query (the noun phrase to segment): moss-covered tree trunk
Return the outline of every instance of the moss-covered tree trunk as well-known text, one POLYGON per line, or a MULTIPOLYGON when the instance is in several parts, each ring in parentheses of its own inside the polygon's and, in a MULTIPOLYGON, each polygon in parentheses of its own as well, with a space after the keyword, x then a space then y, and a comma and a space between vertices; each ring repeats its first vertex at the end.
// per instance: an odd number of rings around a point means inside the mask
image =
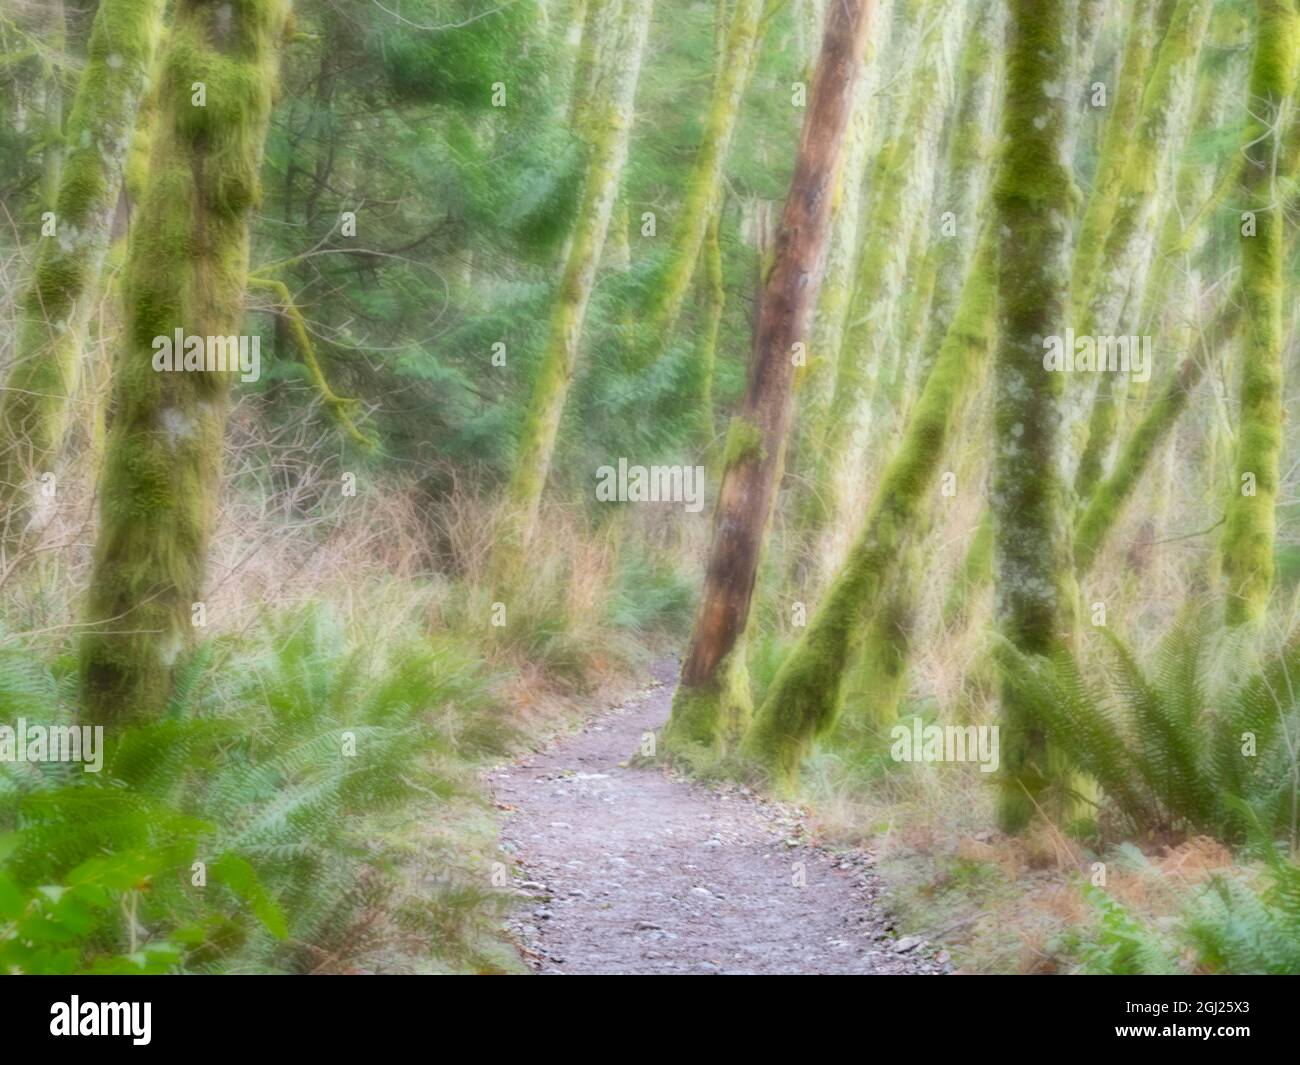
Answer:
POLYGON ((607 53, 610 59, 596 78, 589 102, 591 139, 584 186, 540 361, 504 502, 505 508, 492 563, 492 582, 502 588, 519 570, 531 541, 577 359, 588 305, 626 159, 636 90, 652 7, 652 0, 609 0, 612 7, 607 53))
POLYGON ((909 546, 900 553, 889 591, 867 620, 856 662, 849 670, 845 682, 843 700, 845 709, 839 724, 851 734, 856 733, 863 737, 880 735, 880 730, 897 720, 898 707, 906 692, 916 613, 917 583, 919 577, 920 527, 909 539, 909 546))
POLYGON ((807 534, 816 515, 815 477, 819 467, 818 442, 824 433, 835 386, 836 362, 841 348, 862 238, 860 232, 866 167, 881 130, 887 128, 888 98, 877 93, 886 56, 904 35, 893 27, 894 0, 884 0, 878 4, 872 21, 880 29, 869 38, 861 77, 858 82, 845 152, 837 175, 825 273, 819 293, 805 365, 796 370, 797 417, 793 429, 783 511, 792 515, 784 543, 783 587, 771 589, 775 593, 791 592, 794 600, 802 601, 804 577, 816 569, 807 534))
MULTIPOLYGON (((1011 0, 1003 156, 994 190, 994 221, 1000 235, 997 262, 997 316, 999 336, 994 363, 994 459, 991 507, 993 515, 998 623, 1005 638, 1023 653, 1045 654, 1057 646, 1062 636, 1062 504, 1058 465, 1061 378, 1043 368, 1044 337, 1061 333, 1069 305, 1069 257, 1072 205, 1072 173, 1066 155, 1070 102, 1048 73, 1070 69, 1070 19, 1066 0, 1011 0)), ((1010 831, 1024 826, 1033 811, 1032 800, 1046 778, 1044 731, 1009 678, 1002 686, 1000 821, 1010 831)))
POLYGON ((45 30, 45 45, 59 57, 49 68, 44 91, 44 143, 42 149, 43 185, 42 191, 43 205, 50 209, 56 207, 65 144, 64 131, 64 104, 62 56, 67 47, 67 27, 63 0, 51 0, 45 30))
POLYGON ((108 246, 131 142, 162 23, 165 0, 104 0, 94 18, 85 66, 72 104, 58 176, 52 234, 43 237, 36 251, 32 281, 22 299, 14 359, 0 399, 0 507, 10 547, 17 543, 36 511, 34 494, 39 477, 54 470, 79 377, 82 343, 108 246))
POLYGON ((1283 435, 1282 380, 1283 231, 1285 223, 1275 178, 1282 137, 1282 109, 1293 93, 1297 50, 1297 10, 1292 0, 1258 0, 1255 54, 1251 72, 1241 191, 1245 212, 1241 226, 1242 290, 1245 312, 1241 358, 1240 401, 1235 474, 1226 509, 1222 546, 1224 576, 1227 584, 1226 621, 1234 626, 1263 620, 1273 576, 1279 461, 1283 435))
POLYGON ((797 343, 805 344, 828 241, 834 179, 841 156, 872 11, 871 0, 837 0, 829 11, 790 188, 781 221, 773 261, 762 290, 752 359, 743 404, 729 431, 703 592, 664 743, 679 750, 700 746, 713 750, 722 737, 722 713, 734 652, 746 629, 755 578, 783 462, 790 416, 797 343))
POLYGON ((563 28, 563 38, 560 52, 564 83, 567 87, 569 96, 569 115, 571 120, 580 104, 578 87, 584 83, 589 69, 589 62, 584 65, 584 60, 589 60, 593 53, 589 50, 592 44, 585 37, 592 0, 574 0, 563 28))
POLYGON ((569 124, 572 131, 585 139, 589 136, 590 115, 601 70, 601 57, 604 50, 604 38, 609 29, 611 20, 618 12, 621 0, 586 0, 583 9, 580 36, 574 63, 569 109, 569 124))
POLYGON ((1187 405, 1191 394, 1204 374, 1205 360, 1193 354, 1182 362, 1125 443, 1112 473, 1095 488, 1081 514, 1075 530, 1074 553, 1076 572, 1081 578, 1090 572, 1108 535, 1122 514, 1124 507, 1161 443, 1166 438, 1187 405))
POLYGON ((654 356, 666 348, 689 290, 719 192, 724 167, 741 108, 741 102, 761 44, 759 29, 764 0, 736 0, 731 12, 731 19, 721 66, 715 82, 702 138, 686 181, 683 202, 673 229, 673 238, 665 265, 656 277, 647 319, 649 348, 654 356))
POLYGON ((707 230, 702 254, 705 266, 702 288, 705 316, 695 360, 698 435, 706 456, 714 453, 713 381, 718 338, 726 297, 720 234, 723 207, 721 202, 715 209, 707 230))
POLYGON ((846 559, 795 647, 786 656, 744 740, 742 754, 764 767, 778 792, 792 788, 800 763, 811 741, 835 721, 851 649, 856 645, 865 621, 883 605, 893 576, 926 505, 964 401, 987 358, 991 344, 993 239, 990 229, 968 273, 960 305, 895 455, 878 483, 867 518, 846 559))
POLYGON ((1094 279, 1102 261, 1106 237, 1114 215, 1135 126, 1141 111, 1142 99, 1157 42, 1157 30, 1154 20, 1156 0, 1131 0, 1128 12, 1124 46, 1118 81, 1110 98, 1110 107, 1092 187, 1080 226, 1072 272, 1072 295, 1076 308, 1085 306, 1092 290, 1094 279))
POLYGON ((1005 12, 1002 0, 983 0, 974 18, 960 61, 958 103, 951 122, 946 164, 946 178, 937 207, 937 224, 933 222, 931 238, 935 251, 935 278, 926 337, 919 361, 922 374, 930 367, 947 333, 961 297, 962 287, 980 226, 978 211, 986 200, 991 164, 1000 56, 1005 28, 1005 12))
POLYGON ((189 640, 193 604, 201 600, 206 556, 220 485, 222 447, 231 374, 219 371, 156 372, 154 337, 224 337, 241 334, 249 248, 249 216, 259 200, 259 170, 277 76, 277 59, 287 11, 281 0, 180 0, 163 58, 148 187, 131 234, 124 283, 125 324, 114 384, 114 404, 87 616, 89 627, 81 648, 81 708, 88 721, 113 722, 157 716, 170 698, 172 668, 189 640))
POLYGON ((964 11, 949 0, 925 0, 919 15, 928 32, 921 43, 918 63, 908 82, 908 105, 895 138, 884 148, 873 189, 847 322, 837 359, 834 392, 824 430, 811 450, 811 461, 801 473, 809 480, 811 506, 803 518, 803 535, 817 544, 813 554, 818 568, 808 581, 810 598, 826 583, 845 553, 846 531, 852 529, 854 497, 871 438, 873 397, 898 329, 900 302, 907 284, 907 259, 917 227, 923 223, 936 162, 947 101, 951 98, 956 34, 964 21, 964 11))
MULTIPOLYGON (((1129 133, 1129 146, 1112 215, 1104 235, 1102 257, 1094 273, 1083 319, 1076 327, 1076 334, 1100 337, 1118 335, 1125 300, 1141 270, 1137 268, 1154 234, 1167 148, 1185 115, 1212 5, 1211 0, 1178 0, 1146 87, 1136 128, 1129 133)), ((1081 501, 1086 499, 1105 472, 1104 459, 1112 447, 1117 413, 1115 374, 1107 371, 1098 376, 1086 425, 1079 427, 1087 433, 1074 478, 1074 492, 1081 501)))

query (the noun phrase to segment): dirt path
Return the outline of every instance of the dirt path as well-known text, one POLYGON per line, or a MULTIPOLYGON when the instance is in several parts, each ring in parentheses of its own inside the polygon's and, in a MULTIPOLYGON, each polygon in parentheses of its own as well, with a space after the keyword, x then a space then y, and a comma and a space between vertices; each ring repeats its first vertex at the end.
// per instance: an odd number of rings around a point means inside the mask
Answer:
POLYGON ((804 843, 802 815, 797 808, 758 801, 742 788, 716 790, 677 778, 659 767, 620 768, 639 748, 644 732, 660 728, 667 718, 677 666, 669 659, 654 666, 655 685, 592 719, 583 730, 490 775, 498 803, 510 810, 502 845, 517 861, 517 886, 524 900, 513 926, 526 962, 546 974, 691 973, 937 973, 950 968, 925 944, 891 935, 889 922, 876 903, 880 890, 865 851, 830 853, 804 843))

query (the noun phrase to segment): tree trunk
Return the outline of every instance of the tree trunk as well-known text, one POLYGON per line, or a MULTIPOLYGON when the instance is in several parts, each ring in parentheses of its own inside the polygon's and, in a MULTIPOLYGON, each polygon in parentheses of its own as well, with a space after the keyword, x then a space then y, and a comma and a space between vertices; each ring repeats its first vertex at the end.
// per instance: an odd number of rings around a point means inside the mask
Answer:
POLYGON ((1072 271, 1072 297, 1076 309, 1086 306, 1102 259, 1106 236, 1113 218, 1135 126, 1141 110, 1143 95, 1158 37, 1154 22, 1155 0, 1131 0, 1119 78, 1110 100, 1109 118, 1106 123, 1092 189, 1081 223, 1072 271))
POLYGON ((865 618, 876 614, 889 590, 891 579, 926 503, 963 402, 986 360, 991 345, 993 233, 989 230, 966 279, 960 307, 929 376, 897 452, 881 477, 865 524, 799 642, 784 658, 742 748, 744 754, 766 768, 777 791, 789 791, 810 741, 834 722, 850 653, 865 618))
POLYGON ((45 44, 59 56, 51 65, 45 86, 44 143, 42 150, 43 178, 42 195, 44 208, 56 209, 65 142, 64 131, 64 102, 62 81, 63 75, 62 65, 67 46, 67 28, 63 0, 51 0, 48 22, 45 32, 45 44))
POLYGON ((841 348, 837 358, 835 387, 825 430, 812 452, 816 463, 805 470, 816 505, 809 515, 805 535, 817 540, 818 573, 812 575, 810 594, 815 594, 835 571, 844 554, 844 530, 853 528, 853 496, 871 437, 871 408, 877 380, 887 360, 897 324, 898 305, 906 283, 906 263, 915 230, 923 218, 941 135, 946 102, 951 95, 953 56, 952 40, 963 19, 951 0, 927 0, 920 15, 929 32, 921 44, 920 60, 910 82, 907 113, 893 142, 883 151, 878 183, 873 189, 866 233, 841 348))
POLYGON ((580 36, 574 63, 569 111, 569 125, 572 132, 589 140, 590 110, 594 99, 604 46, 603 36, 607 31, 610 17, 617 14, 620 0, 583 0, 580 36))
MULTIPOLYGON (((1185 112, 1212 6, 1211 0, 1179 0, 1166 32, 1142 101, 1141 115, 1135 129, 1127 132, 1130 143, 1113 214, 1105 236, 1103 257, 1096 272, 1079 335, 1106 336, 1117 335, 1125 299, 1139 273, 1135 267, 1153 236, 1166 148, 1185 112)), ((1115 374, 1104 371, 1097 382, 1086 429, 1086 440, 1075 472, 1074 489, 1077 499, 1086 500, 1105 471, 1103 458, 1112 443, 1116 423, 1115 374)))
POLYGON ((723 63, 715 84, 702 140, 685 184, 685 193, 666 262, 656 278, 653 299, 647 318, 648 331, 647 343, 652 359, 666 349, 693 278, 710 219, 716 205, 723 169, 740 112, 742 98, 760 46, 759 26, 763 0, 736 0, 732 13, 723 63))
POLYGON ((244 0, 236 5, 180 0, 163 60, 159 92, 159 122, 152 149, 148 190, 130 239, 124 285, 125 325, 114 387, 114 408, 88 608, 90 626, 81 651, 81 708, 87 721, 109 723, 158 716, 170 697, 172 667, 190 639, 192 604, 201 600, 207 548, 218 497, 230 375, 220 371, 161 372, 154 370, 154 337, 226 337, 241 332, 249 249, 249 216, 259 197, 259 169, 277 75, 277 58, 287 10, 280 0, 244 0), (194 82, 203 84, 207 106, 193 104, 194 82))
POLYGON ((830 8, 793 176, 782 219, 774 259, 762 293, 752 361, 742 408, 729 431, 704 590, 665 737, 668 746, 715 748, 719 741, 728 661, 745 632, 759 558, 763 546, 782 465, 790 416, 795 343, 805 342, 825 256, 835 179, 871 17, 871 0, 837 0, 830 8))
POLYGON ((506 491, 505 510, 492 565, 493 584, 500 589, 521 569, 532 536, 576 362, 587 309, 626 158, 636 90, 653 0, 610 0, 618 10, 610 32, 610 65, 600 73, 590 98, 592 141, 581 202, 551 317, 548 334, 520 438, 513 474, 506 491))
POLYGON ((710 220, 702 253, 705 263, 703 286, 705 309, 705 323, 698 345, 695 366, 697 384, 695 401, 698 407, 699 440, 707 456, 713 454, 715 433, 712 390, 718 338, 725 302, 725 289, 720 234, 723 205, 719 202, 710 220))
POLYGON ((55 231, 40 242, 29 288, 23 298, 14 361, 0 399, 0 509, 7 526, 6 544, 15 546, 35 513, 35 483, 42 474, 53 471, 68 422, 70 402, 77 388, 83 336, 95 298, 98 278, 109 244, 127 158, 162 23, 164 0, 104 0, 95 16, 86 61, 69 118, 54 213, 55 231))
POLYGON ((946 164, 947 177, 938 208, 937 236, 931 234, 935 244, 935 281, 926 340, 919 359, 922 381, 942 344, 960 300, 962 288, 980 226, 978 212, 986 197, 991 166, 1000 54, 1005 30, 1003 0, 985 0, 975 15, 960 65, 960 95, 951 126, 946 164), (949 235, 945 220, 950 214, 955 232, 949 235))
POLYGON ((881 0, 873 17, 879 31, 868 42, 863 71, 857 86, 844 156, 837 176, 825 273, 819 292, 805 368, 796 371, 797 414, 791 442, 787 501, 781 505, 793 517, 785 538, 785 587, 772 590, 777 593, 788 591, 795 600, 802 600, 805 578, 817 569, 808 530, 815 525, 818 503, 813 482, 820 464, 816 443, 824 433, 835 386, 836 363, 843 339, 860 243, 865 170, 879 132, 888 125, 882 112, 888 104, 887 97, 877 96, 885 54, 898 44, 891 19, 895 0, 881 0))
POLYGON ((1241 192, 1248 214, 1242 220, 1242 293, 1245 306, 1244 340, 1241 361, 1240 406, 1235 477, 1228 499, 1222 543, 1224 574, 1227 584, 1226 621, 1232 626, 1261 623, 1266 609, 1274 569, 1275 511, 1282 440, 1283 333, 1282 328, 1283 274, 1282 235, 1285 224, 1274 173, 1280 151, 1282 110, 1294 89, 1298 15, 1293 0, 1257 0, 1258 19, 1255 55, 1251 73, 1241 192), (1253 219, 1254 230, 1250 233, 1246 217, 1253 219))
MULTIPOLYGON (((1065 154, 1071 109, 1067 94, 1045 72, 1070 70, 1070 19, 1066 0, 1011 0, 1006 103, 1004 114, 1004 153, 994 191, 994 220, 1000 234, 997 270, 997 312, 999 336, 994 364, 995 408, 995 450, 992 491, 998 620, 1005 638, 1023 653, 1045 654, 1060 643, 1062 632, 1062 509, 1058 467, 1060 376, 1043 368, 1043 338, 1060 332, 1069 307, 1069 257, 1072 205, 1072 172, 1065 154)), ((1046 778, 1044 732, 1009 677, 1003 681, 1001 739, 1003 774, 999 819, 1008 831, 1022 828, 1032 813, 1032 800, 1046 778)))

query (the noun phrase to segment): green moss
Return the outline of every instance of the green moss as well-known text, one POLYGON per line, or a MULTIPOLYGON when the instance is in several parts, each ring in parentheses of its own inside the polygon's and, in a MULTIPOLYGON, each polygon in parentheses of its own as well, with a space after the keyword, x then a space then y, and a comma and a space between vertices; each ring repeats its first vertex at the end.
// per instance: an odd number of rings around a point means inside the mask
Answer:
POLYGON ((1283 219, 1272 175, 1272 163, 1279 148, 1279 112, 1294 88, 1298 33, 1296 8, 1286 0, 1259 0, 1256 48, 1250 81, 1250 106, 1243 150, 1249 159, 1243 171, 1242 194, 1248 208, 1256 212, 1256 235, 1242 238, 1242 293, 1245 305, 1244 349, 1241 360, 1240 412, 1235 475, 1228 499, 1222 543, 1224 574, 1228 584, 1225 616, 1229 625, 1259 624, 1264 616, 1273 579, 1277 497, 1283 420, 1282 376, 1283 338, 1282 317, 1283 219), (1242 494, 1245 478, 1254 478, 1255 494, 1242 494))
POLYGON ((811 742, 833 724, 840 709, 844 676, 855 641, 865 622, 882 606, 895 569, 903 557, 937 475, 956 420, 972 384, 986 363, 992 336, 992 261, 995 246, 989 229, 967 275, 961 304, 894 456, 876 488, 868 516, 849 553, 847 561, 826 592, 799 642, 785 657, 742 744, 741 754, 764 768, 776 790, 787 793, 794 787, 798 769, 811 742))
POLYGON ((0 509, 7 512, 10 539, 20 536, 34 478, 54 467, 67 426, 69 402, 77 386, 81 344, 106 251, 128 145, 161 27, 164 0, 104 0, 96 13, 88 46, 87 59, 69 115, 55 206, 56 234, 41 239, 30 288, 23 298, 15 357, 0 402, 0 509))
POLYGON ((532 388, 512 474, 506 490, 506 509, 490 568, 494 587, 506 588, 523 563, 533 531, 577 361, 588 304, 627 154, 633 104, 650 14, 650 0, 632 0, 620 14, 612 48, 627 60, 619 65, 608 91, 601 95, 599 115, 591 118, 596 134, 590 150, 582 200, 551 317, 540 367, 532 388))
MULTIPOLYGON (((994 366, 995 450, 991 502, 994 521, 998 624, 1006 640, 1026 654, 1044 654, 1061 639, 1062 502, 1058 473, 1061 375, 1042 372, 1042 338, 1059 331, 1069 304, 1068 258, 1074 197, 1066 152, 1071 103, 1060 79, 1044 80, 1044 72, 1071 70, 1071 24, 1065 0, 1012 0, 1004 129, 1004 152, 994 192, 994 220, 999 233, 997 288, 999 339, 994 366)), ((999 813, 1004 829, 1020 829, 1032 813, 1034 796, 1043 784, 1044 728, 1011 683, 1004 683, 1001 700, 1002 777, 999 813)))
POLYGON ((899 706, 906 692, 917 588, 917 537, 912 537, 909 549, 903 553, 890 590, 882 605, 869 618, 845 686, 843 710, 838 721, 835 740, 848 739, 851 749, 858 749, 896 721, 899 706))
POLYGON ((762 430, 751 422, 738 415, 731 419, 724 447, 723 468, 727 469, 746 461, 762 461, 765 454, 765 446, 762 430))
POLYGON ((244 287, 249 251, 248 212, 256 201, 257 173, 268 123, 285 8, 281 0, 233 0, 228 20, 202 0, 181 0, 164 60, 157 133, 153 139, 149 183, 130 239, 122 288, 126 317, 114 388, 114 417, 101 490, 101 515, 87 613, 90 625, 81 653, 81 707, 88 721, 111 722, 158 715, 170 697, 172 665, 191 638, 190 604, 203 598, 206 555, 218 497, 230 375, 222 373, 156 373, 152 366, 152 338, 179 329, 195 337, 242 333, 244 287), (224 99, 203 118, 203 136, 193 136, 189 83, 221 65, 224 99))
POLYGON ((718 190, 744 92, 755 62, 758 45, 759 19, 763 9, 762 0, 737 0, 733 7, 726 44, 705 125, 704 134, 685 185, 684 195, 668 256, 654 287, 654 301, 647 317, 650 339, 655 358, 666 349, 694 275, 710 218, 718 198, 718 190))
POLYGON ((742 637, 715 671, 713 683, 698 688, 681 683, 675 693, 670 718, 661 737, 664 750, 673 757, 681 759, 697 772, 714 770, 722 758, 731 751, 750 725, 753 707, 746 663, 746 640, 742 637))

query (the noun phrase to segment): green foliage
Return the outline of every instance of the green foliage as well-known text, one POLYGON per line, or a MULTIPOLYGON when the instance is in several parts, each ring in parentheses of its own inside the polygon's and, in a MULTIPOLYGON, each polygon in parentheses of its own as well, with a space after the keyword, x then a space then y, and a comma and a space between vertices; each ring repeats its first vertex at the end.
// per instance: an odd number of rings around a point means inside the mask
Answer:
POLYGON ((694 589, 685 572, 654 561, 644 553, 630 551, 620 562, 606 607, 608 623, 617 630, 633 633, 648 633, 654 631, 666 634, 683 635, 690 623, 694 605, 694 589))
POLYGON ((1203 964, 1215 972, 1271 975, 1300 974, 1300 866, 1279 862, 1275 866, 1276 881, 1261 894, 1252 890, 1238 878, 1226 875, 1216 878, 1198 898, 1188 921, 1187 931, 1203 964))
POLYGON ((1096 921, 1094 937, 1082 944, 1080 952, 1080 971, 1086 974, 1136 975, 1167 975, 1179 972, 1175 959, 1169 955, 1166 944, 1144 923, 1110 895, 1090 884, 1083 887, 1085 897, 1093 909, 1096 921))
MULTIPOLYGON (((77 766, 6 765, 0 776, 0 825, 9 831, 0 890, 3 906, 0 959, 20 971, 315 971, 391 962, 392 954, 433 955, 446 968, 493 966, 482 953, 498 903, 461 870, 468 841, 426 840, 417 852, 401 831, 418 809, 470 810, 478 801, 468 765, 501 749, 509 734, 475 659, 454 642, 400 639, 369 647, 350 644, 340 622, 323 610, 311 610, 270 620, 255 638, 206 644, 184 670, 166 719, 109 734, 103 772, 90 775, 77 766), (206 866, 206 886, 193 884, 194 861, 206 866), (437 942, 422 936, 440 929, 437 942)), ((28 718, 70 720, 56 680, 27 656, 0 655, 0 706, 21 703, 28 718)))
POLYGON ((1270 975, 1300 974, 1300 865, 1285 860, 1271 846, 1265 850, 1266 870, 1262 877, 1249 878, 1241 871, 1212 874, 1207 880, 1190 888, 1178 885, 1129 845, 1121 849, 1120 861, 1165 891, 1172 891, 1180 909, 1175 917, 1146 918, 1102 889, 1087 883, 1081 888, 1091 911, 1091 922, 1066 934, 1057 946, 1083 974, 1126 975, 1160 975, 1193 971, 1223 974, 1270 975))
POLYGON ((1104 630, 1104 639, 1091 641, 1109 648, 1109 656, 1090 652, 1085 663, 1062 649, 1050 657, 1028 656, 1004 645, 1001 652, 1005 674, 1066 755, 1099 784, 1115 813, 1130 829, 1163 833, 1205 832, 1227 841, 1244 839, 1256 820, 1268 838, 1296 838, 1296 758, 1286 739, 1300 726, 1300 700, 1293 682, 1300 674, 1300 640, 1293 639, 1245 679, 1215 666, 1241 651, 1240 641, 1209 630, 1191 613, 1162 640, 1150 669, 1146 671, 1120 640, 1104 630))
POLYGON ((371 59, 383 70, 391 90, 400 98, 453 105, 473 111, 492 107, 493 82, 506 83, 507 99, 515 103, 536 94, 536 86, 546 67, 545 38, 534 34, 536 9, 528 3, 502 4, 487 12, 472 0, 418 0, 401 5, 401 18, 376 19, 368 24, 365 45, 371 59))

